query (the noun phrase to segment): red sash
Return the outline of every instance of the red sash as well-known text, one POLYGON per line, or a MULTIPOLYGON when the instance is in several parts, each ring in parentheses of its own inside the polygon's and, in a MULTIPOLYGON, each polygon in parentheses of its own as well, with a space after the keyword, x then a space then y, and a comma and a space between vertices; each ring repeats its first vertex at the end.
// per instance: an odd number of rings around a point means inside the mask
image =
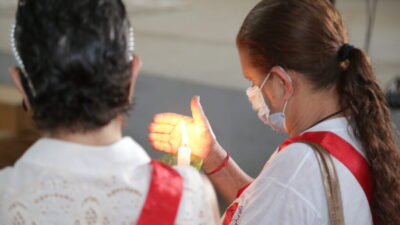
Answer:
POLYGON ((183 190, 183 180, 179 173, 169 166, 158 161, 152 160, 151 163, 153 167, 149 191, 140 216, 136 225, 173 225, 175 222, 183 190))
MULTIPOLYGON (((288 139, 279 147, 278 151, 295 142, 306 141, 314 143, 319 144, 324 147, 327 151, 349 169, 358 182, 362 188, 370 205, 370 209, 372 210, 371 204, 373 197, 373 180, 369 164, 365 158, 350 144, 337 135, 331 132, 308 132, 299 136, 288 139)), ((233 204, 227 211, 223 221, 223 225, 229 225, 231 222, 237 208, 237 205, 233 204)), ((244 191, 243 189, 239 190, 240 194, 244 191)), ((375 224, 377 224, 375 220, 375 224)))
POLYGON ((304 141, 312 142, 318 144, 322 146, 334 157, 338 160, 345 166, 346 166, 356 179, 362 188, 371 207, 373 196, 373 180, 369 165, 366 159, 350 144, 337 135, 331 132, 307 132, 302 135, 288 139, 281 145, 278 151, 295 142, 304 141))

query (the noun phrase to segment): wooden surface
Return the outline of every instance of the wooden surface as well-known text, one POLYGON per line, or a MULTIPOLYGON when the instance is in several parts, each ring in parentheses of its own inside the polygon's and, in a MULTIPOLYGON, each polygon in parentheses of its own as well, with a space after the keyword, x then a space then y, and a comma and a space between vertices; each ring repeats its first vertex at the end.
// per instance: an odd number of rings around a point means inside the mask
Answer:
POLYGON ((22 97, 18 90, 14 87, 0 84, 0 132, 5 132, 12 133, 15 135, 21 132, 21 131, 32 130, 34 129, 34 125, 29 114, 23 110, 22 105, 22 97))
POLYGON ((22 109, 22 97, 16 88, 11 86, 0 85, 0 168, 7 166, 13 165, 18 158, 40 137, 39 132, 34 127, 33 123, 29 114, 22 109))
POLYGON ((9 166, 13 165, 25 152, 39 137, 39 134, 36 132, 26 132, 20 134, 16 136, 9 136, 5 138, 0 138, 0 169, 9 166))
POLYGON ((13 105, 13 106, 21 104, 22 99, 21 95, 15 87, 7 85, 1 84, 0 85, 0 103, 9 105, 13 105))

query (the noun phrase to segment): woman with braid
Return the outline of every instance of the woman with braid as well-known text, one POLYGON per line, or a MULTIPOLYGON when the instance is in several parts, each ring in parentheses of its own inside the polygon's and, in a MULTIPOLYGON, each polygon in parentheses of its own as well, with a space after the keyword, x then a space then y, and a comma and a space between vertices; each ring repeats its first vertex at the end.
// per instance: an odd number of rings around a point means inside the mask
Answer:
POLYGON ((339 12, 326 0, 263 0, 256 5, 247 16, 237 36, 237 45, 244 77, 253 83, 247 94, 260 119, 275 130, 287 133, 289 137, 274 153, 256 179, 247 176, 217 141, 197 96, 191 101, 192 117, 168 113, 156 115, 150 127, 150 139, 156 149, 167 152, 175 152, 177 147, 172 143, 176 134, 172 130, 179 118, 184 119, 194 128, 190 134, 192 151, 204 158, 204 169, 216 188, 230 205, 223 218, 223 224, 257 225, 262 224, 320 225, 324 224, 369 225, 373 224, 400 225, 400 155, 390 117, 390 112, 381 89, 378 84, 369 58, 364 51, 349 44, 347 32, 339 12), (326 178, 318 159, 317 148, 328 154, 336 174, 336 180, 326 178), (336 183, 329 190, 329 182, 336 183), (336 208, 329 207, 336 204, 336 208), (332 203, 334 197, 337 201, 332 203))

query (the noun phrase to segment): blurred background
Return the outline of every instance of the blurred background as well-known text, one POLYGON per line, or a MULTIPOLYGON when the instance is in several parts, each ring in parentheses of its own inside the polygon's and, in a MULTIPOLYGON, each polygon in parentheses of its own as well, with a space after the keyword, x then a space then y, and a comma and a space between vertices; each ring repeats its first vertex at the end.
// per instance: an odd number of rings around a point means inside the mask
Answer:
MULTIPOLYGON (((125 131, 126 135, 132 136, 139 143, 154 157, 160 157, 161 154, 151 149, 147 140, 147 126, 151 121, 153 115, 160 112, 175 112, 190 115, 189 101, 193 95, 200 95, 203 106, 220 142, 231 154, 243 169, 253 176, 257 175, 272 152, 284 140, 285 135, 277 134, 259 121, 247 100, 245 89, 251 84, 243 78, 235 45, 235 38, 239 28, 247 13, 259 1, 251 0, 125 0, 136 35, 136 53, 143 58, 144 66, 136 88, 134 109, 130 114, 125 131)), ((337 0, 336 5, 342 14, 347 25, 351 39, 351 44, 363 48, 368 48, 378 79, 384 89, 392 88, 392 93, 396 96, 396 77, 400 75, 400 0, 337 0)), ((12 83, 8 74, 8 68, 16 64, 11 54, 9 35, 15 12, 16 0, 0 0, 0 159, 10 164, 37 137, 37 133, 33 132, 31 123, 21 118, 25 115, 20 108, 21 100, 17 92, 8 86, 12 83)), ((400 113, 393 108, 393 120, 396 125, 400 127, 400 113)))

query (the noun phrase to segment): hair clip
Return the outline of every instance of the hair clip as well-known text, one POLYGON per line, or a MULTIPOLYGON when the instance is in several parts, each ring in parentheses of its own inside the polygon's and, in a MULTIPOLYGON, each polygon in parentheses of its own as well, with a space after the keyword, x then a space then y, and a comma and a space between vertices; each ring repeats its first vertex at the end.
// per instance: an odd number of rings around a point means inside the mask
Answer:
POLYGON ((23 76, 26 78, 28 85, 33 97, 37 96, 36 95, 36 93, 32 83, 27 73, 23 62, 22 59, 19 54, 18 51, 15 40, 15 37, 16 23, 13 23, 10 37, 11 39, 11 45, 12 51, 17 62, 21 70, 23 76))
POLYGON ((133 60, 133 56, 135 48, 135 45, 134 40, 135 42, 134 35, 134 31, 133 27, 130 27, 129 29, 128 46, 128 57, 129 61, 133 60))

